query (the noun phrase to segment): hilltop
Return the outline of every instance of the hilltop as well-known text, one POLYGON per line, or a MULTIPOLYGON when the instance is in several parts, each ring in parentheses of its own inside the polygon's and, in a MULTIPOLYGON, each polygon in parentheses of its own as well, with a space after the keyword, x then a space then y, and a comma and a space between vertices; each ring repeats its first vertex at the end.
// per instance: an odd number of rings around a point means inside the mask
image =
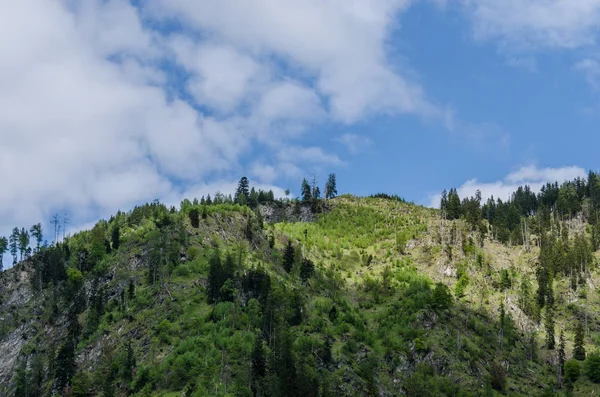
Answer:
MULTIPOLYGON (((585 267, 577 270, 574 281, 558 269, 542 284, 546 230, 527 229, 523 241, 499 241, 492 219, 470 219, 465 200, 460 216, 448 216, 446 206, 440 211, 407 203, 396 197, 380 195, 370 198, 343 196, 327 200, 264 200, 246 205, 185 200, 179 210, 154 202, 114 216, 58 244, 40 249, 1 275, 0 381, 2 395, 37 395, 236 396, 399 396, 554 395, 559 392, 585 396, 598 387, 593 382, 593 352, 599 336, 598 252, 592 249, 593 230, 580 215, 551 221, 556 240, 568 248, 586 244, 585 267), (577 324, 584 324, 583 346, 588 360, 561 362, 561 350, 569 361, 576 350, 577 324), (555 330, 556 346, 548 346, 550 329, 555 330), (559 348, 561 330, 564 334, 565 348, 559 348)), ((532 223, 537 215, 523 216, 532 223)))

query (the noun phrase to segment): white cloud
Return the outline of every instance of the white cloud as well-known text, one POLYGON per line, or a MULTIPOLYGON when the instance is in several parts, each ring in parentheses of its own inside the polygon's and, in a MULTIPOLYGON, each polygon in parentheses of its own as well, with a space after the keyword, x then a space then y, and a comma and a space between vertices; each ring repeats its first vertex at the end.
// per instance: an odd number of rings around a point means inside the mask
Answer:
POLYGON ((546 48, 565 48, 569 49, 596 44, 600 15, 600 0, 461 0, 473 20, 475 36, 480 39, 498 39, 503 43, 503 47, 509 51, 522 50, 534 50, 546 48))
POLYGON ((351 154, 355 154, 371 146, 372 142, 368 137, 362 136, 355 134, 346 133, 333 140, 343 145, 344 145, 351 154))
POLYGON ((244 54, 233 47, 224 44, 208 43, 198 43, 185 36, 176 36, 168 41, 170 49, 174 52, 176 59, 191 74, 187 87, 188 91, 192 94, 197 102, 204 105, 225 113, 234 111, 249 94, 256 93, 257 85, 266 83, 270 78, 268 69, 261 65, 249 56, 244 54))
POLYGON ((185 0, 159 0, 147 3, 146 11, 151 18, 162 19, 177 18, 188 27, 217 41, 229 43, 237 49, 260 59, 274 58, 285 65, 284 70, 291 69, 302 73, 315 81, 314 87, 319 94, 328 98, 328 112, 334 119, 346 122, 353 122, 368 114, 383 112, 410 113, 432 118, 442 117, 440 110, 430 103, 420 86, 391 68, 386 58, 385 46, 390 30, 394 27, 397 14, 408 7, 410 0, 385 0, 376 2, 331 0, 292 0, 283 2, 272 0, 250 0, 242 2, 222 1, 218 2, 185 0))
POLYGON ((321 147, 286 147, 278 152, 277 156, 282 162, 293 161, 303 164, 312 164, 318 166, 324 165, 333 166, 341 166, 345 164, 337 155, 325 153, 321 147))
POLYGON ((272 183, 278 176, 278 172, 276 168, 270 165, 258 162, 254 162, 251 166, 251 175, 252 175, 262 182, 268 183, 272 183))
MULTIPOLYGON (((582 168, 574 166, 570 166, 555 168, 539 168, 533 165, 528 165, 508 174, 503 180, 492 182, 481 182, 476 179, 469 180, 456 189, 461 198, 474 197, 477 190, 481 191, 483 202, 492 196, 496 199, 500 198, 504 201, 508 200, 513 192, 520 186, 529 185, 532 191, 537 192, 547 183, 562 182, 580 177, 586 177, 586 171, 582 168)), ((437 193, 429 196, 429 207, 439 207, 441 195, 437 193)))

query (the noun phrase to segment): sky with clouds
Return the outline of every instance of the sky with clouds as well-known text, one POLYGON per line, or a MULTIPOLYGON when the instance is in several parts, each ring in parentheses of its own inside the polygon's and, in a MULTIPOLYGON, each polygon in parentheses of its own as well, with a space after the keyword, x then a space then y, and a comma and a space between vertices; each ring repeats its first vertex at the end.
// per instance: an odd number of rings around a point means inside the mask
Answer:
POLYGON ((247 175, 255 187, 272 188, 280 196, 287 187, 298 196, 301 178, 315 175, 322 183, 329 172, 337 173, 339 191, 363 195, 385 191, 428 206, 443 188, 459 187, 459 193, 472 194, 480 188, 486 196, 506 197, 515 185, 528 183, 535 187, 547 181, 581 175, 596 167, 600 102, 600 0, 21 0, 0 2, 0 172, 0 234, 7 234, 12 227, 42 222, 47 226, 53 213, 68 213, 73 229, 155 198, 170 204, 216 191, 231 192, 240 176, 247 175))

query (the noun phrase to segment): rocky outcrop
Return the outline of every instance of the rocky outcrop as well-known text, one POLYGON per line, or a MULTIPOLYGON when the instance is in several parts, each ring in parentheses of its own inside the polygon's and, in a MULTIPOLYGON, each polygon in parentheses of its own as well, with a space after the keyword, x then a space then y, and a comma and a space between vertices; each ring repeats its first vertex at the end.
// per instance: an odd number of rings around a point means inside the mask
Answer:
POLYGON ((314 222, 317 218, 310 205, 298 203, 290 203, 282 205, 273 204, 271 205, 260 205, 259 208, 261 214, 267 223, 294 222, 314 222))

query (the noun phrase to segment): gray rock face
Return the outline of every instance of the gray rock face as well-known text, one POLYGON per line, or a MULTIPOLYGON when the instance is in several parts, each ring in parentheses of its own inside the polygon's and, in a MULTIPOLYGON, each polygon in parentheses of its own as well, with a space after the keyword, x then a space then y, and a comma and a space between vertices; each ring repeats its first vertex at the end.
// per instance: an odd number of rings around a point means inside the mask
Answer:
POLYGON ((0 384, 6 385, 9 384, 12 377, 15 371, 17 360, 22 348, 26 342, 22 335, 26 332, 26 325, 22 325, 13 331, 0 342, 0 384))
POLYGON ((264 219, 267 223, 294 222, 314 222, 317 217, 312 211, 309 204, 290 203, 283 206, 273 205, 260 205, 259 209, 264 219))

